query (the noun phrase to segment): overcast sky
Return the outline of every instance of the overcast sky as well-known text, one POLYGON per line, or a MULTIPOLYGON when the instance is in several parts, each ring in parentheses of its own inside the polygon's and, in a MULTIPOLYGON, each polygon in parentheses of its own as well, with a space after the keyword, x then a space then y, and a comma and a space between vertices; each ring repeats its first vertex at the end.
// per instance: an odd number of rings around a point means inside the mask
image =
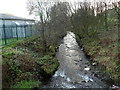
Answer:
MULTIPOLYGON (((7 14, 11 14, 16 16, 24 17, 24 18, 33 18, 33 16, 29 16, 29 12, 27 11, 27 9, 26 9, 26 2, 27 2, 27 0, 0 0, 0 13, 7 13, 7 14)), ((71 1, 77 1, 77 0, 71 0, 71 1)), ((82 1, 82 0, 79 0, 79 1, 82 1)), ((58 0, 56 0, 57 2, 58 0)), ((66 0, 67 2, 68 0, 66 0)), ((65 1, 65 0, 62 1, 65 1)), ((70 1, 70 0, 69 0, 70 1)))
MULTIPOLYGON (((26 8, 26 4, 27 0, 0 0, 0 13, 4 13, 11 14, 13 15, 22 17, 27 18, 32 18, 33 20, 33 16, 29 16, 29 13, 26 8)), ((64 1, 80 1, 78 2, 83 1, 85 1, 83 0, 61 0, 64 1)), ((85 0, 87 1, 94 1, 92 0, 85 0)), ((118 1, 120 0, 116 0, 114 1, 118 1)), ((103 0, 101 1, 106 1, 104 0, 103 0)), ((57 1, 59 0, 55 0, 57 1)))
POLYGON ((29 15, 29 13, 26 8, 26 4, 27 0, 0 0, 0 13, 4 13, 11 14, 22 17, 27 18, 31 18, 29 15))

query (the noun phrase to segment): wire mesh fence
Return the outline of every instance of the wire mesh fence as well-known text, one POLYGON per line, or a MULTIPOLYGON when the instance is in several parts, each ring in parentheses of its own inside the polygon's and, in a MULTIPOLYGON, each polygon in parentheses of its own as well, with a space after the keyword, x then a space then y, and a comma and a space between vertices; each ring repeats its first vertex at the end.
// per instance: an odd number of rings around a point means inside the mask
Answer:
POLYGON ((0 26, 0 46, 6 45, 21 39, 31 36, 35 33, 33 33, 34 31, 34 26, 33 28, 34 24, 34 20, 15 20, 9 19, 11 20, 5 19, 0 19, 0 23, 1 21, 0 26))

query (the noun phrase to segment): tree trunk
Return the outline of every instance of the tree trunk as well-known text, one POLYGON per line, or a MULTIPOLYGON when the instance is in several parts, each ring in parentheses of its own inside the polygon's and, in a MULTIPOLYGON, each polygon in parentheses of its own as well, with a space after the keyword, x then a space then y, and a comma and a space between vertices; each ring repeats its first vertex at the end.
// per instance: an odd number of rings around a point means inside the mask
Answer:
POLYGON ((120 12, 119 14, 120 10, 118 10, 118 30, 120 30, 120 12))
POLYGON ((44 51, 45 54, 47 50, 47 45, 45 37, 45 32, 44 34, 45 29, 44 28, 44 24, 42 24, 42 30, 41 35, 42 43, 44 51))
POLYGON ((107 9, 105 12, 105 25, 106 31, 108 31, 108 27, 107 18, 107 11, 106 13, 107 9))

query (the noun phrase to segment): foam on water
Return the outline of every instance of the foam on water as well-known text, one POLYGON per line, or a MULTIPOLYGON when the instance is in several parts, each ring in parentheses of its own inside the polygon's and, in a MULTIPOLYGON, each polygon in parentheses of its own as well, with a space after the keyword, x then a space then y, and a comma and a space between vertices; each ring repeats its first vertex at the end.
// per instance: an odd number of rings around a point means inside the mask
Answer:
POLYGON ((89 82, 89 81, 93 82, 93 79, 91 78, 87 75, 82 75, 78 74, 81 78, 82 76, 82 78, 85 82, 89 82))
POLYGON ((70 84, 63 82, 62 85, 63 88, 78 88, 72 84, 70 84))

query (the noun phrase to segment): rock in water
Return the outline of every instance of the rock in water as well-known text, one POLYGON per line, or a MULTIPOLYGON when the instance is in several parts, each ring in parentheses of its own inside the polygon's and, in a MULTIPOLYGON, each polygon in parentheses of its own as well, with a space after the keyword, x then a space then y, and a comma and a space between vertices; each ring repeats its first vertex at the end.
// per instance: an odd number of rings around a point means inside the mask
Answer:
POLYGON ((94 63, 91 64, 94 66, 96 66, 98 64, 94 62, 94 63))
POLYGON ((89 71, 90 69, 90 67, 88 67, 84 68, 85 71, 89 71))

